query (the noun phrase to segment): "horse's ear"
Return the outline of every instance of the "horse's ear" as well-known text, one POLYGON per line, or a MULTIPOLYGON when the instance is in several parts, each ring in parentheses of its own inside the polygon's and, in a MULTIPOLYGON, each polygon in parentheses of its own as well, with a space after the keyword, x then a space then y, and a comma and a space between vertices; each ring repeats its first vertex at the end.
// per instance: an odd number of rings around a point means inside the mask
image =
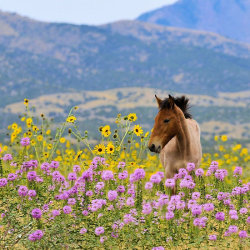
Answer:
POLYGON ((156 96, 158 95, 155 95, 156 101, 157 99, 158 107, 160 108, 163 101, 161 99, 156 96))
POLYGON ((170 94, 169 97, 169 108, 172 109, 174 108, 175 103, 174 99, 170 94))

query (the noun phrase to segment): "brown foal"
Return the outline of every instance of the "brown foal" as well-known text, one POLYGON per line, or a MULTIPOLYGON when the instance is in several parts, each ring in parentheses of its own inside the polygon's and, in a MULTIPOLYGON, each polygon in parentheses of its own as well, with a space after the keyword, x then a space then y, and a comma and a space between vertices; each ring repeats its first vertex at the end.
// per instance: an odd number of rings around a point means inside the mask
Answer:
POLYGON ((169 98, 162 100, 155 95, 159 107, 159 111, 155 118, 155 122, 148 146, 151 152, 160 153, 160 158, 165 170, 166 178, 173 178, 180 168, 186 168, 188 162, 193 162, 197 167, 200 165, 202 154, 200 139, 200 131, 198 123, 194 120, 193 120, 191 115, 188 111, 189 107, 189 100, 184 96, 175 98, 170 95, 169 98))

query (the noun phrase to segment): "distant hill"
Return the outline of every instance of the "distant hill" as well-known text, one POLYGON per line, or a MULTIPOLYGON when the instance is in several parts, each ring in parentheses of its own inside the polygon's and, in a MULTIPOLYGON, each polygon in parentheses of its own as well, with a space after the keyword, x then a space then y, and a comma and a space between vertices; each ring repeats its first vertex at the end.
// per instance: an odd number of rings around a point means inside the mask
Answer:
POLYGON ((230 92, 246 90, 250 85, 250 45, 239 43, 215 34, 207 32, 193 31, 181 28, 172 28, 136 21, 124 21, 101 26, 74 25, 63 23, 47 23, 35 21, 15 14, 0 12, 0 89, 1 95, 0 108, 11 102, 21 100, 59 92, 72 92, 80 90, 101 90, 122 87, 150 87, 187 93, 215 95, 219 92, 230 92))
POLYGON ((145 13, 138 17, 138 20, 166 26, 181 27, 185 28, 215 32, 224 36, 241 41, 250 43, 250 0, 180 0, 172 5, 167 6, 145 13))

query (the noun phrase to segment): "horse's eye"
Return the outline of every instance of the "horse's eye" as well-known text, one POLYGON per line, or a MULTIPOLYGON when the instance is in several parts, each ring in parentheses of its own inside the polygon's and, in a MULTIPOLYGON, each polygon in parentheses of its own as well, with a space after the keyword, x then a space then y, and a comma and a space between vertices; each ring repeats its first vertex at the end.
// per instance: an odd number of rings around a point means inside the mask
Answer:
POLYGON ((170 120, 169 119, 165 119, 164 122, 164 123, 168 123, 170 120))

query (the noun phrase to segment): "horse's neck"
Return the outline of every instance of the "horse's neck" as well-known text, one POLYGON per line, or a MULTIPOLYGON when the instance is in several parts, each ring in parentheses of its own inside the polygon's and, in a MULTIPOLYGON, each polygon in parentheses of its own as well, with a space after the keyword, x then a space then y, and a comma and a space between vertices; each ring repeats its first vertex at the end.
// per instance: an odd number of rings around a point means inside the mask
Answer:
POLYGON ((187 122, 183 114, 179 114, 178 117, 178 131, 176 136, 177 138, 177 143, 179 151, 183 159, 187 159, 190 154, 190 135, 187 122))

